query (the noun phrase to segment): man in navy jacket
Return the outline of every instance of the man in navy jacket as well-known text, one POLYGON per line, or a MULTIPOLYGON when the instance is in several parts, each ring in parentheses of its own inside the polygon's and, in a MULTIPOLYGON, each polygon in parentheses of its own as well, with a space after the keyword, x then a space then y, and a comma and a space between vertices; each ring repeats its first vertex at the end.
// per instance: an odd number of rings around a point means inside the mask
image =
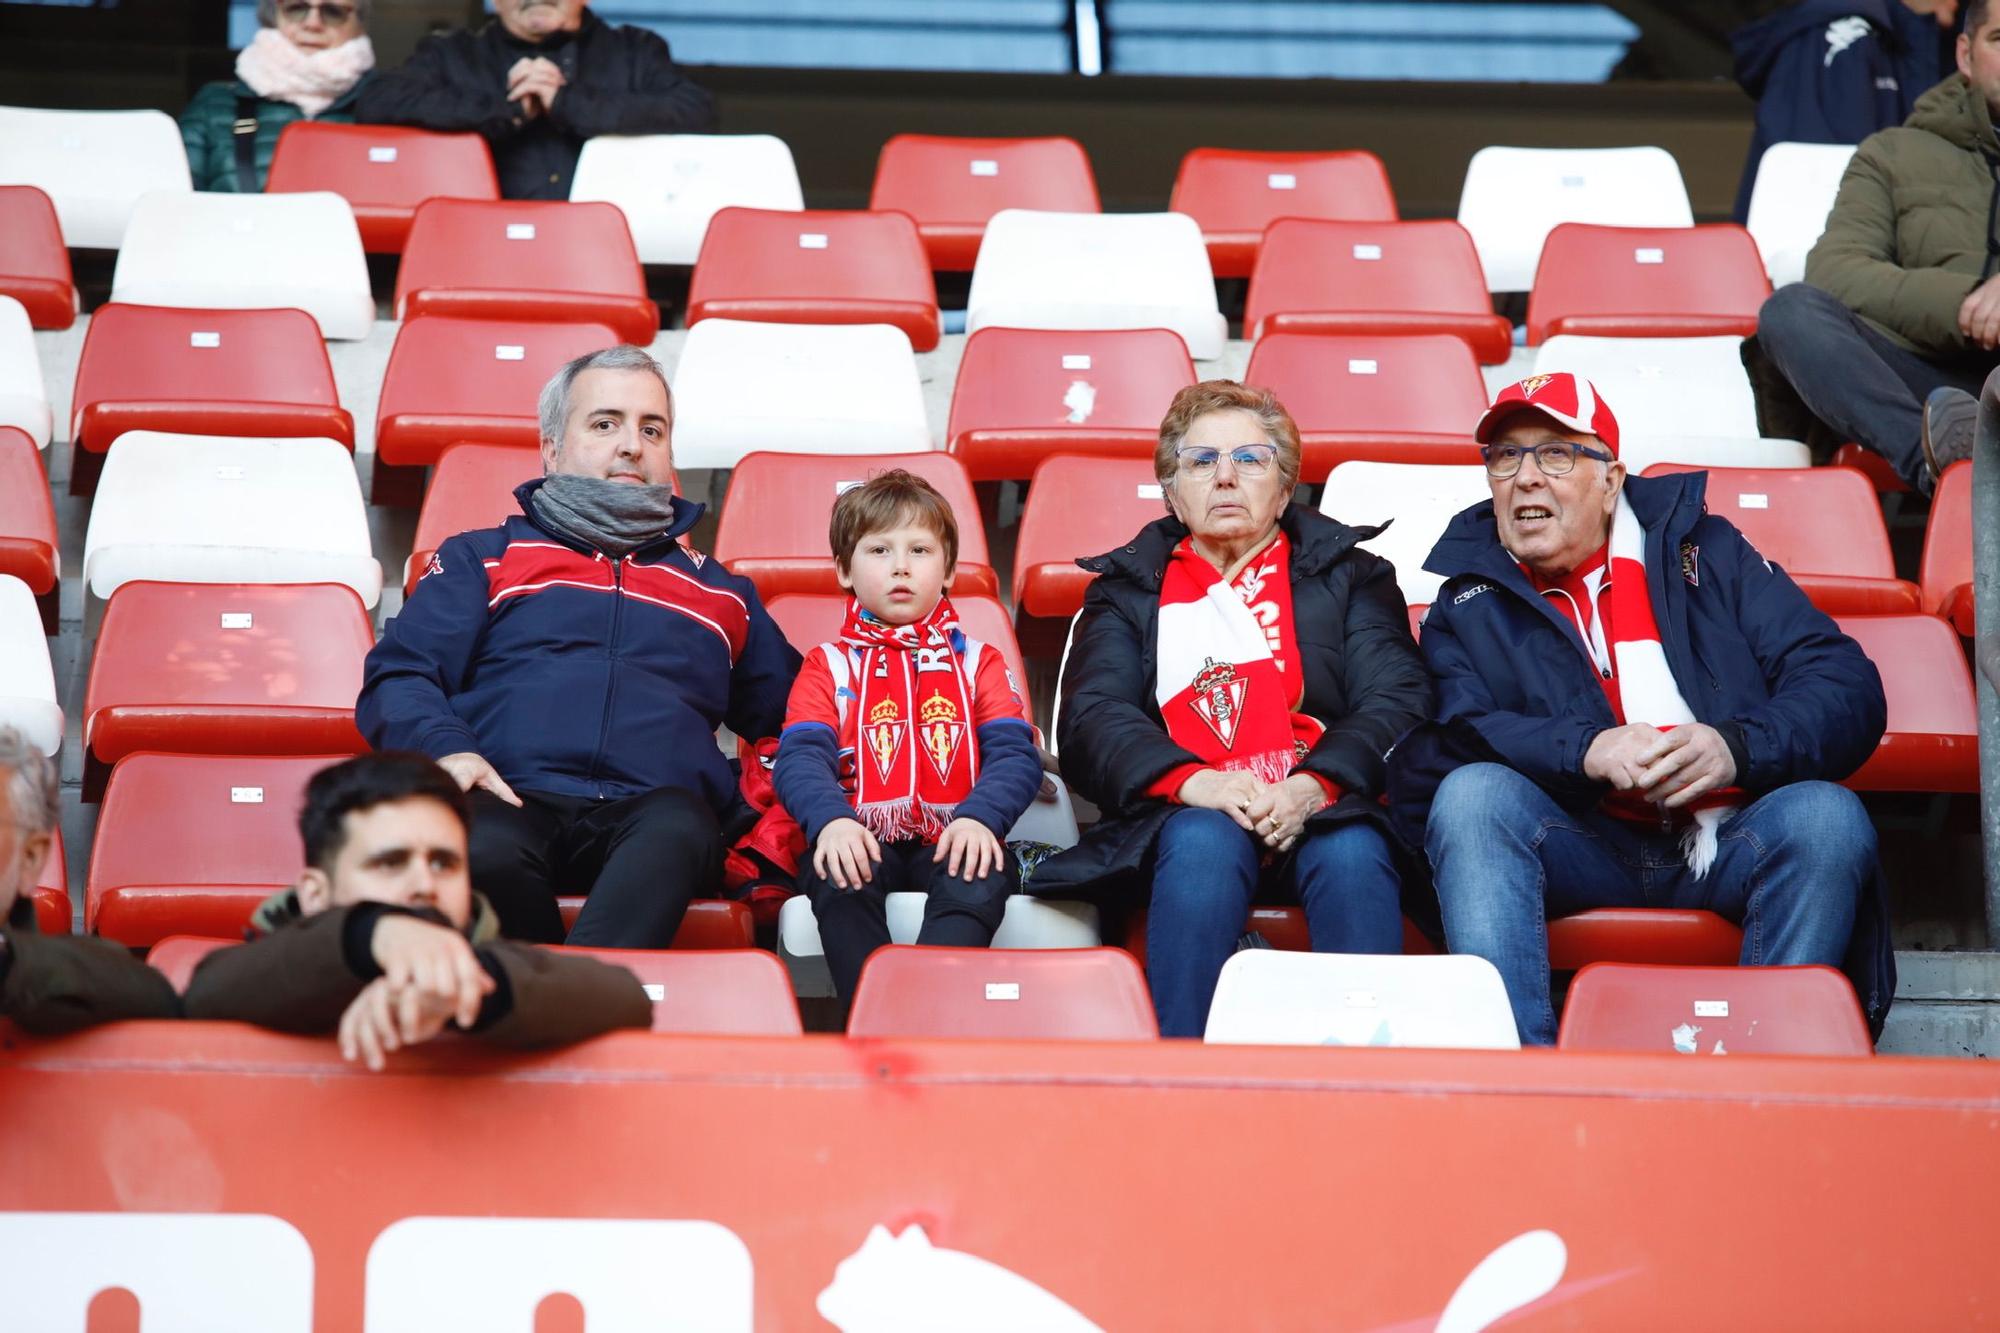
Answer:
MULTIPOLYGON (((1726 521, 1704 511, 1705 474, 1629 479, 1617 457, 1617 422, 1586 380, 1561 374, 1535 376, 1503 391, 1477 426, 1493 498, 1455 516, 1425 566, 1447 578, 1422 627, 1421 649, 1439 688, 1439 720, 1408 735, 1393 755, 1392 799, 1430 798, 1422 842, 1432 868, 1449 949, 1490 959, 1502 974, 1524 1044, 1554 1041, 1545 919, 1604 906, 1705 908, 1743 925, 1742 964, 1840 964, 1848 954, 1859 903, 1872 894, 1868 939, 1884 941, 1874 831, 1858 798, 1837 783, 1871 755, 1885 727, 1885 699, 1874 664, 1726 521)), ((1893 990, 1893 962, 1878 948, 1860 972, 1862 1002, 1878 1020, 1893 990)))
POLYGON ((692 899, 719 891, 726 830, 749 816, 714 734, 719 723, 753 740, 777 735, 799 659, 760 603, 752 586, 683 543, 704 508, 672 494, 671 395, 659 365, 642 348, 616 347, 572 360, 544 387, 540 407, 544 477, 516 490, 524 514, 446 541, 368 659, 356 719, 371 746, 429 754, 472 794, 471 855, 474 886, 492 902, 509 937, 552 942, 565 938, 555 894, 589 891, 570 943, 606 947, 665 947, 692 899))

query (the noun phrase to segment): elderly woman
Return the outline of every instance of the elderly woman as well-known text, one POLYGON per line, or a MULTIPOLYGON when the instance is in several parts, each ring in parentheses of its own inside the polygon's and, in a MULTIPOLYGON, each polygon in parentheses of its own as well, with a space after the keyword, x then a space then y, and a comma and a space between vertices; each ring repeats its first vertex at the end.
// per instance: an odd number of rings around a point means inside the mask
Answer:
POLYGON ((302 118, 351 124, 358 95, 372 74, 375 56, 366 31, 368 0, 258 0, 260 29, 238 55, 235 80, 210 83, 198 90, 179 118, 195 189, 253 193, 262 191, 282 127, 302 118))
POLYGON ((1150 985, 1164 1035, 1201 1036, 1220 970, 1234 949, 1254 896, 1264 891, 1297 895, 1318 951, 1392 953, 1401 948, 1400 880, 1380 804, 1386 751, 1432 708, 1431 685, 1410 633, 1392 565, 1354 545, 1376 530, 1350 528, 1292 501, 1301 465, 1297 427, 1269 390, 1211 380, 1179 391, 1162 422, 1154 464, 1168 512, 1118 550, 1078 562, 1100 576, 1089 590, 1065 671, 1059 739, 1064 776, 1105 815, 1078 847, 1046 861, 1032 875, 1033 893, 1150 900, 1147 940, 1150 985))

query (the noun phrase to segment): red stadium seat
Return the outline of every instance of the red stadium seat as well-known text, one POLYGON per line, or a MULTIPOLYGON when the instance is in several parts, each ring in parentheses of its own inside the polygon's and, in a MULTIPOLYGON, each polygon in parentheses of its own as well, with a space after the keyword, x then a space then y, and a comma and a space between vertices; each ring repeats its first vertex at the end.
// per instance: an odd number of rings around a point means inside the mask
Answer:
POLYGON ((1879 494, 1893 494, 1908 493, 1911 489, 1883 456, 1856 443, 1851 442, 1841 445, 1830 458, 1831 465, 1856 468, 1866 475, 1879 494))
POLYGON ((1772 292, 1759 251, 1748 232, 1732 223, 1679 228, 1626 228, 1567 223, 1552 229, 1544 246, 1527 307, 1527 341, 1534 346, 1554 335, 1653 337, 1755 334, 1758 310, 1772 292))
POLYGON ((54 206, 45 192, 31 185, 0 185, 0 296, 10 297, 23 305, 34 329, 60 330, 72 327, 79 307, 67 250, 54 206))
POLYGON ((1935 616, 1915 614, 1890 616, 1840 616, 1839 628, 1855 639, 1880 671, 1887 700, 1887 730, 1874 755, 1845 784, 1860 791, 1976 792, 1979 788, 1977 714, 1973 680, 1957 634, 1949 624, 1935 616))
MULTIPOLYGON (((1251 908, 1244 925, 1244 931, 1258 933, 1274 949, 1290 952, 1306 952, 1311 950, 1310 931, 1303 911, 1300 907, 1265 905, 1251 908)), ((1122 948, 1133 956, 1143 970, 1147 964, 1147 910, 1142 908, 1128 912, 1122 948)), ((1409 920, 1405 917, 1403 952, 1412 955, 1436 953, 1435 948, 1409 920)))
POLYGON ((1477 464, 1480 456, 1470 432, 1487 405, 1484 381, 1470 351, 1461 340, 1447 335, 1387 336, 1280 333, 1267 335, 1255 344, 1243 380, 1272 389, 1293 416, 1302 437, 1302 481, 1321 482, 1338 462, 1357 460, 1406 463, 1477 464))
POLYGON ((749 948, 699 952, 547 946, 552 952, 590 957, 631 971, 646 988, 653 1003, 653 1031, 699 1035, 766 1036, 799 1036, 803 1031, 788 971, 773 954, 749 948))
MULTIPOLYGON (((718 899, 696 899, 690 903, 671 945, 674 950, 737 950, 755 947, 755 921, 751 910, 745 903, 718 899)), ((564 929, 573 928, 586 900, 585 895, 561 895, 557 899, 564 929)))
POLYGON ((92 315, 79 359, 72 400, 71 435, 76 444, 70 487, 72 495, 93 494, 104 456, 119 435, 135 430, 214 436, 328 438, 354 449, 353 419, 341 405, 319 326, 309 313, 296 309, 202 310, 111 303, 92 315))
POLYGON ((1705 910, 1600 908, 1548 921, 1549 960, 1552 971, 1571 972, 1597 962, 1638 963, 1717 967, 1734 966, 1741 954, 1741 928, 1705 910))
POLYGON ((38 930, 44 934, 69 934, 72 927, 72 907, 68 892, 68 880, 66 854, 60 826, 52 830, 52 843, 37 880, 31 891, 38 930))
POLYGON ((906 134, 889 138, 879 156, 869 209, 902 211, 914 219, 932 269, 970 272, 988 221, 1000 209, 1020 208, 1060 212, 1096 212, 1101 210, 1090 162, 1083 148, 1070 138, 961 138, 906 134))
MULTIPOLYGON (((838 637, 848 602, 846 595, 806 594, 786 594, 771 598, 766 607, 790 643, 802 653, 838 637)), ((1000 649, 1032 718, 1033 714, 1025 665, 1007 610, 992 596, 978 594, 952 597, 965 634, 1000 649)))
POLYGON ((50 488, 39 451, 25 431, 0 425, 0 576, 18 577, 37 598, 46 634, 54 635, 58 628, 59 542, 50 488))
POLYGON ((105 608, 86 690, 83 736, 88 749, 85 799, 95 799, 106 768, 132 752, 151 749, 183 754, 306 755, 361 752, 365 747, 353 721, 364 658, 374 642, 372 623, 359 598, 343 584, 243 585, 132 582, 119 587, 105 608))
POLYGON ((1112 948, 1010 950, 888 945, 874 952, 865 964, 854 995, 848 1026, 849 1037, 954 1037, 988 1039, 1152 1040, 1159 1035, 1144 976, 1128 952, 1112 948))
POLYGON ((1970 639, 1974 632, 1973 560, 1972 549, 1972 463, 1968 460, 1950 465, 1939 480, 1933 497, 1920 566, 1920 584, 1924 610, 1949 620, 1961 635, 1970 639))
POLYGON ((1393 223, 1399 215, 1387 173, 1379 157, 1364 151, 1273 152, 1196 147, 1181 160, 1168 208, 1194 217, 1201 227, 1215 277, 1249 277, 1257 259, 1266 228, 1280 217, 1393 223))
POLYGON ((1853 987, 1839 971, 1825 966, 1753 967, 1668 967, 1602 963, 1585 968, 1576 975, 1567 994, 1557 1044, 1560 1049, 1698 1054, 1870 1056, 1874 1049, 1853 987))
POLYGON ((1648 477, 1706 470, 1708 511, 1733 523, 1762 555, 1783 568, 1818 607, 1831 614, 1893 614, 1918 610, 1918 586, 1894 576, 1894 561, 1876 492, 1861 472, 1839 467, 1776 469, 1744 468, 1699 468, 1663 462, 1645 470, 1648 477))
POLYGON ((1057 453, 1150 459, 1158 437, 1159 423, 1175 393, 1196 381, 1194 366, 1181 336, 1164 329, 1072 332, 993 327, 980 329, 967 338, 955 383, 946 435, 949 450, 962 461, 975 481, 1027 479, 1039 461, 1057 453))
POLYGON ((1363 335, 1450 334, 1465 341, 1481 364, 1504 363, 1512 351, 1510 324, 1494 312, 1471 236, 1455 221, 1367 222, 1285 218, 1267 229, 1248 290, 1243 328, 1255 339, 1280 331, 1363 335))
POLYGON ((243 942, 241 938, 222 938, 184 934, 175 934, 160 939, 148 948, 145 958, 146 964, 163 974, 177 992, 184 993, 197 967, 210 953, 237 946, 243 942))
POLYGON ((601 322, 614 328, 623 342, 648 346, 659 331, 658 307, 646 295, 645 280, 623 215, 613 204, 552 201, 479 201, 433 198, 417 207, 398 275, 394 307, 398 320, 426 314, 536 322, 601 322))
POLYGON ((1021 515, 1015 562, 1013 600, 1018 613, 1066 620, 1081 608, 1086 589, 1095 576, 1075 564, 1077 557, 1099 554, 1128 543, 1143 526, 1165 515, 1162 493, 1150 457, 1123 459, 1058 455, 1047 458, 1036 468, 1021 515))
POLYGON ((417 206, 433 196, 492 201, 500 197, 491 154, 483 137, 472 133, 448 134, 384 125, 352 125, 299 119, 283 127, 269 169, 265 193, 332 191, 349 200, 367 253, 402 253, 417 206))
POLYGON ((686 319, 690 327, 708 317, 802 324, 890 324, 902 329, 917 352, 935 350, 939 339, 939 311, 931 269, 912 220, 906 214, 857 211, 777 211, 734 207, 719 210, 709 224, 691 276, 686 319))
POLYGON ((424 573, 431 556, 451 535, 495 526, 521 510, 512 492, 520 485, 543 474, 538 448, 528 445, 460 443, 446 447, 437 460, 435 470, 424 495, 405 577, 406 597, 424 573))
POLYGON ((998 587, 973 486, 959 461, 944 453, 823 455, 758 452, 747 455, 733 472, 715 539, 714 556, 736 573, 751 579, 764 599, 787 593, 841 593, 828 543, 828 524, 834 499, 846 489, 890 469, 906 469, 932 484, 952 507, 959 527, 958 565, 953 587, 954 596, 997 595, 998 587))

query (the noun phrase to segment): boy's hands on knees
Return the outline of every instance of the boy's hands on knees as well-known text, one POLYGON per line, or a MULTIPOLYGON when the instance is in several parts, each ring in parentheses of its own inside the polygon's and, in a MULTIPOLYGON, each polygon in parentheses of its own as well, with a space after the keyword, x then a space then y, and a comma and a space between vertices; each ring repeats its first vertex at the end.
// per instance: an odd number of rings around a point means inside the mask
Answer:
POLYGON ((406 1045, 416 1045, 435 1037, 453 1017, 452 1006, 443 998, 414 987, 394 987, 385 976, 369 983, 342 1014, 338 1029, 339 1046, 343 1059, 363 1062, 372 1071, 384 1069, 386 1055, 406 1045))
POLYGON ((836 819, 824 826, 815 846, 812 863, 815 872, 838 888, 845 890, 858 889, 872 879, 874 868, 882 860, 878 840, 859 821, 852 819, 836 819))
POLYGON ((958 818, 949 824, 939 838, 934 855, 934 862, 945 862, 947 874, 961 877, 970 882, 986 876, 999 869, 1004 859, 1004 850, 998 837, 984 823, 968 818, 958 818))
POLYGON ((415 992, 425 1004, 442 1006, 444 1014, 468 1029, 476 1022, 485 997, 493 991, 494 983, 467 940, 454 929, 415 917, 391 912, 376 921, 371 941, 371 954, 383 973, 381 978, 400 1005, 404 990, 415 992))

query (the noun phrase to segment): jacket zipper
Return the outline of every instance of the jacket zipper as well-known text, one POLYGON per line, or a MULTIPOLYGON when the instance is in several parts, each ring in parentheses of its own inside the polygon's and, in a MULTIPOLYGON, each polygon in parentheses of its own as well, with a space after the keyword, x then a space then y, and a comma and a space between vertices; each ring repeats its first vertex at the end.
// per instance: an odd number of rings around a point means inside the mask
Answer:
MULTIPOLYGON (((607 743, 617 676, 615 665, 617 658, 616 644, 622 609, 622 570, 625 556, 610 561, 614 582, 614 593, 609 631, 607 637, 607 674, 599 738, 593 758, 589 777, 596 790, 596 800, 605 800, 606 795, 601 778, 601 762, 607 743)), ((605 559, 601 553, 595 553, 598 559, 605 559)))

